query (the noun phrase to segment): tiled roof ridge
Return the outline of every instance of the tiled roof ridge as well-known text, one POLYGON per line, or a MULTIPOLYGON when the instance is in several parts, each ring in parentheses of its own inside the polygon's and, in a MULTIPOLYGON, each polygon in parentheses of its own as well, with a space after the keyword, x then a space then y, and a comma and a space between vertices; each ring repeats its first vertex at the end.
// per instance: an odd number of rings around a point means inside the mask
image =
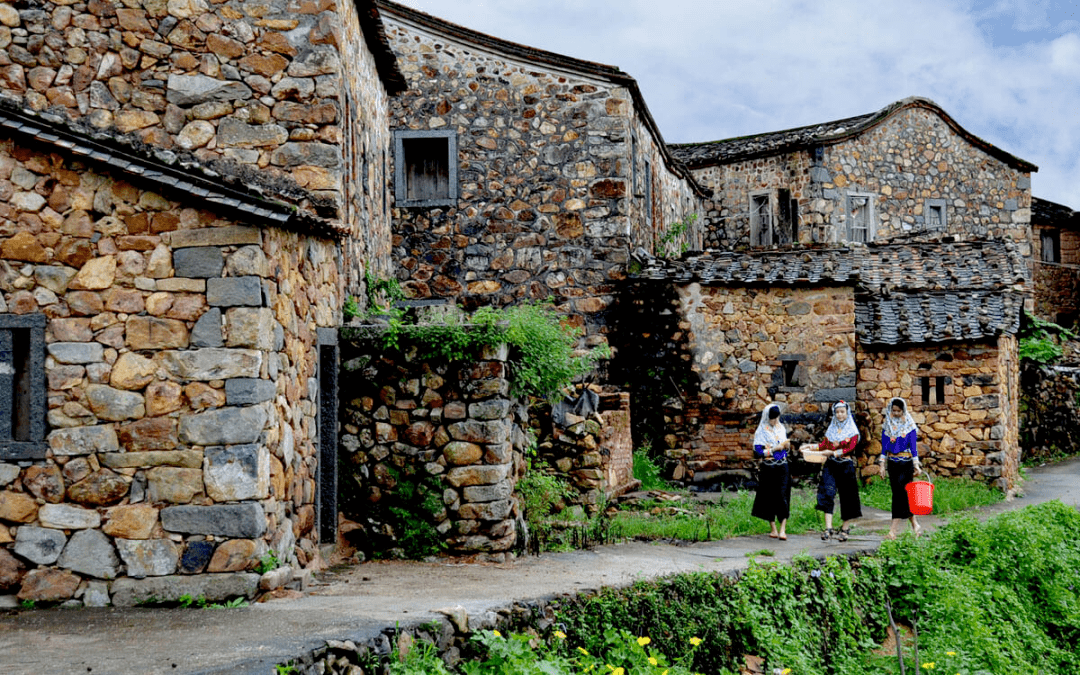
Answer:
POLYGON ((375 0, 375 4, 381 11, 464 40, 493 51, 505 53, 520 59, 602 78, 625 87, 630 93, 636 109, 655 140, 659 151, 669 169, 684 179, 700 197, 709 198, 713 193, 700 183, 685 164, 671 150, 671 146, 667 144, 641 92, 636 79, 616 66, 602 64, 532 47, 486 34, 415 9, 387 0, 375 0))
POLYGON ((775 155, 819 145, 832 145, 868 131, 901 110, 909 108, 922 108, 934 112, 955 132, 974 146, 1019 170, 1033 172, 1038 170, 1037 166, 1005 151, 964 129, 940 106, 927 97, 911 96, 889 104, 878 111, 832 121, 751 135, 698 143, 685 143, 670 146, 675 156, 692 168, 698 168, 775 155), (775 142, 740 149, 740 145, 756 140, 768 141, 771 136, 775 142), (807 133, 819 128, 828 130, 820 134, 807 133))
POLYGON ((391 47, 375 0, 355 0, 357 10, 362 31, 369 50, 374 58, 376 69, 388 94, 392 96, 402 92, 407 88, 406 80, 397 65, 397 59, 391 47))
POLYGON ((121 171, 134 181, 152 185, 156 191, 193 197, 214 211, 234 214, 240 219, 262 223, 268 221, 276 226, 338 240, 348 232, 343 226, 289 203, 274 201, 268 194, 309 201, 317 208, 327 209, 329 205, 286 178, 269 179, 263 174, 229 160, 200 161, 189 153, 150 146, 135 137, 112 130, 97 129, 81 120, 71 120, 64 111, 49 110, 39 113, 23 106, 20 100, 0 95, 0 126, 5 136, 80 157, 115 171, 121 171))

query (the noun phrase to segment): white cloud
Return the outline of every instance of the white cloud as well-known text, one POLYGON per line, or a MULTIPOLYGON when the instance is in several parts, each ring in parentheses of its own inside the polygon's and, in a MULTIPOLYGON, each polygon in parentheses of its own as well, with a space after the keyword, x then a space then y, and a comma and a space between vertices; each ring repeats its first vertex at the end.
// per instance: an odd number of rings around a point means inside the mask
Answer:
POLYGON ((906 96, 921 95, 935 100, 968 130, 1009 152, 1041 166, 1033 181, 1036 195, 1080 208, 1080 136, 1075 125, 1080 106, 1080 30, 1073 14, 1049 19, 1047 0, 1001 0, 992 3, 925 0, 891 3, 856 0, 759 0, 755 2, 715 2, 704 0, 552 0, 544 4, 521 0, 405 0, 412 7, 495 36, 576 57, 616 65, 636 78, 661 131, 669 142, 701 141, 776 130, 866 113, 906 96), (1020 32, 1023 44, 1004 44, 989 33, 996 26, 1020 32))

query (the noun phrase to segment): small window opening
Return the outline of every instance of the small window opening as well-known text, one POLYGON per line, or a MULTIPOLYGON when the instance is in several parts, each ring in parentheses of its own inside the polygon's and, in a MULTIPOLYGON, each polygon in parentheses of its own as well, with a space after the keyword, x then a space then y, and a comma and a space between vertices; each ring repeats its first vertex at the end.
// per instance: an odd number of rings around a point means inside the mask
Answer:
POLYGON ((783 376, 784 387, 796 387, 801 386, 798 380, 799 371, 798 371, 799 361, 795 360, 782 360, 783 376))
POLYGON ((765 194, 751 196, 751 230, 753 245, 760 246, 769 246, 773 244, 773 219, 770 195, 765 194))
POLYGON ((1040 258, 1041 262, 1056 263, 1061 263, 1060 248, 1060 232, 1056 230, 1042 230, 1040 233, 1040 241, 1041 245, 1040 258))
POLYGON ((44 315, 22 315, 0 314, 0 460, 44 458, 45 454, 45 412, 46 390, 44 366, 44 315))
POLYGON ((924 405, 945 405, 945 392, 946 378, 943 376, 925 376, 920 378, 921 398, 924 405))
POLYGON ((778 189, 778 206, 777 231, 775 234, 776 243, 783 244, 788 244, 795 240, 795 223, 797 216, 793 211, 793 206, 797 208, 796 202, 792 199, 790 190, 786 189, 778 189))
POLYGON ((416 138, 403 140, 406 177, 406 199, 413 201, 446 198, 449 192, 448 138, 416 138))
POLYGON ((938 205, 931 205, 928 207, 927 220, 927 224, 930 229, 940 229, 945 225, 944 216, 944 206, 938 205))
POLYGON ((870 239, 870 200, 868 196, 854 195, 849 197, 849 241, 867 243, 870 239))

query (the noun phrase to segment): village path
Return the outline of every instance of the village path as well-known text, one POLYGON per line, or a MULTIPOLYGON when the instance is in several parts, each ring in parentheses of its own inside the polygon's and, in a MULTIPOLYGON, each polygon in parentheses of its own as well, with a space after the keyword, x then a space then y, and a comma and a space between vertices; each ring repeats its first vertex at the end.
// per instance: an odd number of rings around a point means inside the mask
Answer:
MULTIPOLYGON (((0 615, 0 674, 66 674, 189 673, 273 674, 275 664, 318 648, 328 639, 362 642, 379 635, 385 627, 414 625, 442 617, 436 610, 461 604, 474 618, 510 605, 514 601, 545 598, 689 571, 731 572, 748 566, 748 553, 767 548, 776 552, 772 560, 787 561, 797 554, 824 555, 876 550, 882 538, 866 532, 887 527, 887 514, 878 512, 867 517, 848 543, 822 542, 817 534, 791 536, 785 544, 762 535, 688 545, 631 543, 598 547, 594 550, 522 558, 512 563, 493 565, 459 565, 407 562, 371 562, 323 577, 302 599, 273 601, 239 609, 221 610, 127 608, 33 611, 0 615)), ((1080 458, 1057 464, 1029 470, 1023 498, 981 509, 980 517, 1055 499, 1080 507, 1080 458)), ((931 528, 942 520, 928 517, 922 521, 931 528)))

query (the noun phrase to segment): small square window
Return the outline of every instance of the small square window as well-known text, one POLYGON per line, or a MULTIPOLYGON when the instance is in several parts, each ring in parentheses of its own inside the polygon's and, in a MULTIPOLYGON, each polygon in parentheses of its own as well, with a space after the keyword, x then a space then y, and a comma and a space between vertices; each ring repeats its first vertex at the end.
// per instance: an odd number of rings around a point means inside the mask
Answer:
POLYGON ((0 460, 23 459, 40 459, 45 457, 46 413, 46 395, 44 352, 45 315, 40 314, 22 315, 0 314, 0 460))
POLYGON ((945 199, 929 199, 925 201, 924 213, 925 227, 929 230, 939 231, 946 229, 947 223, 947 203, 945 199))
POLYGON ((1060 248, 1060 231, 1045 229, 1040 231, 1040 261, 1050 263, 1061 263, 1060 248))
POLYGON ((782 360, 783 376, 783 386, 788 387, 797 387, 801 386, 799 379, 800 372, 798 360, 782 360))
POLYGON ((458 194, 458 157, 456 143, 456 133, 452 131, 395 131, 395 194, 397 206, 455 206, 458 194))
POLYGON ((928 406, 945 405, 945 387, 947 378, 944 376, 924 376, 919 378, 920 391, 922 404, 928 406))

